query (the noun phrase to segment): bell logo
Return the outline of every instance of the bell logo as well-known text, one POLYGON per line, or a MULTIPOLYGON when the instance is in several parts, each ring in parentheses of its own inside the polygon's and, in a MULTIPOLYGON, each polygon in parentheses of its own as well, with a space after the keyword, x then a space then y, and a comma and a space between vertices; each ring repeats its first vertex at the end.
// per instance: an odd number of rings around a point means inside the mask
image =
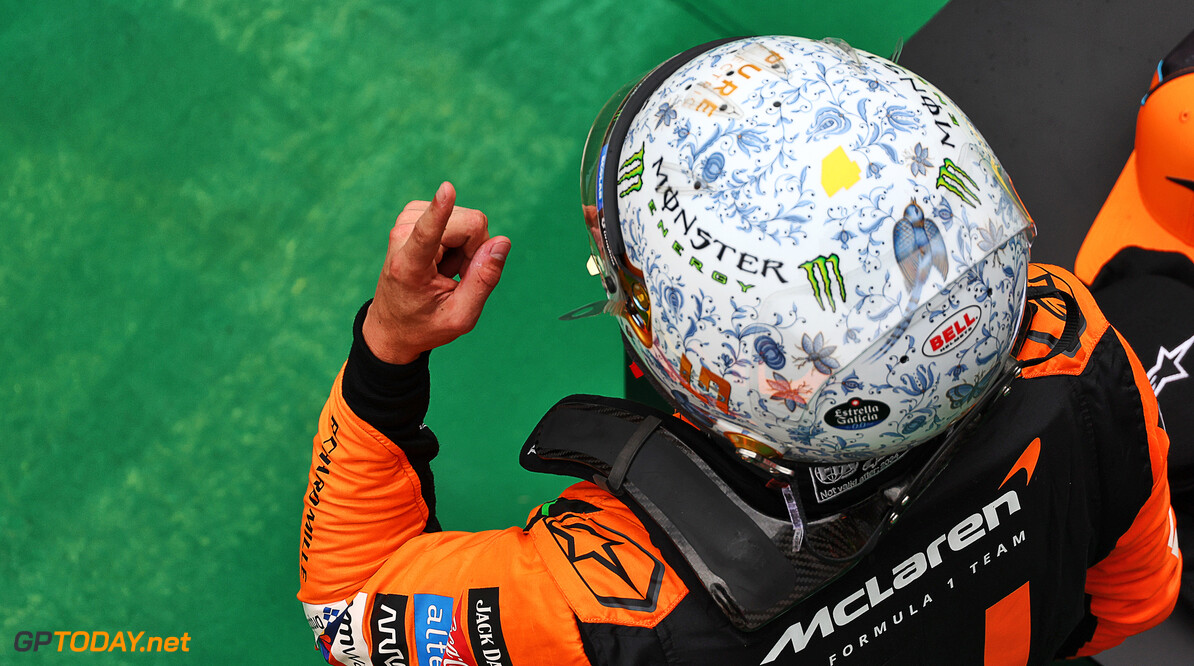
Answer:
POLYGON ((970 305, 947 319, 929 336, 921 351, 927 356, 938 356, 944 354, 960 345, 974 331, 982 313, 981 307, 977 305, 970 305))

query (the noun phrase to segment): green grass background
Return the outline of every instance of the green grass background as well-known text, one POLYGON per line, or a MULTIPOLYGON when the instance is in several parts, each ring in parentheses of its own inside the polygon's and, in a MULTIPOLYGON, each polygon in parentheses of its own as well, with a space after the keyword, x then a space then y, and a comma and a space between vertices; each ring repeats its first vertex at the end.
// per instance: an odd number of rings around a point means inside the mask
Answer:
POLYGON ((607 317, 562 324, 557 315, 600 297, 600 287, 583 269, 588 250, 579 215, 577 162, 592 117, 613 90, 677 51, 716 37, 759 32, 844 37, 856 46, 887 56, 944 4, 944 0, 826 2, 557 0, 546 2, 381 2, 377 0, 0 1, 0 663, 320 663, 296 599, 300 503, 316 418, 350 342, 352 316, 372 291, 392 221, 408 199, 429 198, 444 178, 456 183, 460 204, 488 212, 492 232, 509 235, 514 244, 504 279, 475 332, 433 355, 433 405, 428 420, 444 446, 436 465, 441 520, 447 529, 474 530, 520 524, 531 507, 558 492, 563 480, 526 473, 517 466, 516 450, 544 410, 569 392, 620 394, 623 374, 616 325, 607 317), (17 631, 97 631, 191 636, 189 653, 146 655, 17 653, 17 631))

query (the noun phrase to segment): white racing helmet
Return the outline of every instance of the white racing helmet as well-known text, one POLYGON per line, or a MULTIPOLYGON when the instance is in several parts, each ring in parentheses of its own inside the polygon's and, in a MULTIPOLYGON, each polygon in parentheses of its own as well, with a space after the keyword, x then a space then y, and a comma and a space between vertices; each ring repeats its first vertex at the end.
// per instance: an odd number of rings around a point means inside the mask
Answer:
POLYGON ((789 471, 791 462, 841 463, 897 453, 942 433, 980 399, 1009 364, 1022 315, 1033 225, 990 147, 951 100, 920 77, 885 59, 834 42, 771 36, 708 43, 672 58, 610 99, 590 133, 582 165, 582 193, 597 272, 632 355, 660 392, 692 423, 729 441, 741 456, 775 472, 789 471))

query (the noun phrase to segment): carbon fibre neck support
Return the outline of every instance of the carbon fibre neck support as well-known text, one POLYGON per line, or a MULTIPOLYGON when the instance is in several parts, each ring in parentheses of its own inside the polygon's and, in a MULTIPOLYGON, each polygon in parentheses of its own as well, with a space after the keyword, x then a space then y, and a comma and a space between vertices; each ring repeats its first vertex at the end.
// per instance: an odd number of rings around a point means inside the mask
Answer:
MULTIPOLYGON (((793 523, 763 514, 736 493, 697 451, 703 434, 686 424, 631 401, 575 394, 559 402, 541 420, 522 449, 520 461, 525 469, 589 480, 621 498, 640 518, 661 527, 733 625, 746 632, 758 629, 797 602, 847 571, 854 561, 830 562, 816 557, 807 550, 793 551, 793 523), (629 443, 636 450, 624 455, 629 443)), ((844 554, 866 541, 872 527, 882 520, 883 512, 877 511, 870 524, 829 518, 809 534, 821 552, 844 554)))

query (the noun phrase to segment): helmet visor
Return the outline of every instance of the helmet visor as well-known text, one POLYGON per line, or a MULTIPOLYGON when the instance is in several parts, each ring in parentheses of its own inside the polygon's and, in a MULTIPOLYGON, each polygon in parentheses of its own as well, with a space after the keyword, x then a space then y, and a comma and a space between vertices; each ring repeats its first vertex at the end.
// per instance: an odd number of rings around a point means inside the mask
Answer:
MULTIPOLYGON (((616 314, 622 314, 628 293, 640 301, 646 297, 645 290, 628 289, 626 284, 635 282, 633 271, 627 271, 623 259, 624 251, 616 201, 606 210, 605 201, 617 189, 607 180, 618 173, 607 161, 618 163, 629 122, 639 111, 658 85, 698 55, 734 39, 724 38, 689 49, 674 56, 653 69, 648 73, 619 88, 602 107, 588 133, 581 162, 580 185, 583 214, 590 243, 591 257, 588 261, 590 273, 601 275, 609 304, 602 310, 616 314)), ((565 319, 576 318, 578 312, 596 313, 594 306, 589 305, 565 315, 565 319)))

